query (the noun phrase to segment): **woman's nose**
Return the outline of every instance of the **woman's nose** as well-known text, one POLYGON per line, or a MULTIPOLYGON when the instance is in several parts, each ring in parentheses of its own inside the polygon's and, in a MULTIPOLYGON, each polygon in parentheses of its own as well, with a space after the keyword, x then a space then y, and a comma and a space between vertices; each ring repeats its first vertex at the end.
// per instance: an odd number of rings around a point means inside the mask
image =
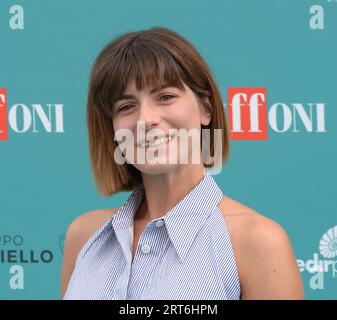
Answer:
POLYGON ((143 103, 140 105, 139 112, 138 121, 144 121, 146 125, 147 124, 154 124, 159 122, 160 121, 160 117, 159 113, 154 106, 149 103, 143 103))

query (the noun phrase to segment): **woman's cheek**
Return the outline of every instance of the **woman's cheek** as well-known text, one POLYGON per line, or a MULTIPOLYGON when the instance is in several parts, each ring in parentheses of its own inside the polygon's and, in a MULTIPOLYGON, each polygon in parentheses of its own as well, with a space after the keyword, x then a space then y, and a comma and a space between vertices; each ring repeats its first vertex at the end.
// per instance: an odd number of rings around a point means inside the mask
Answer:
POLYGON ((177 127, 182 128, 194 128, 198 126, 198 110, 187 104, 184 106, 177 106, 174 111, 172 115, 172 117, 174 121, 177 125, 177 127))

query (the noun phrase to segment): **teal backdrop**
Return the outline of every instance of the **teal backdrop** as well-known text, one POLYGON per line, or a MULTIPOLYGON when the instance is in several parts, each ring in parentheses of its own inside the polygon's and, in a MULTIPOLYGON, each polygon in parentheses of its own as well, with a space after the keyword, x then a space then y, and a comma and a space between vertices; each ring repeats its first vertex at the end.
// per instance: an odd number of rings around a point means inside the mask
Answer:
POLYGON ((307 299, 337 299, 337 213, 336 175, 337 149, 337 1, 305 0, 261 1, 228 0, 194 1, 114 0, 76 1, 0 0, 0 94, 3 110, 0 114, 0 129, 3 135, 0 141, 0 299, 60 299, 60 279, 64 236, 70 222, 78 216, 93 209, 119 207, 130 193, 120 193, 106 199, 98 194, 89 165, 86 119, 86 99, 90 69, 95 58, 106 43, 122 33, 158 26, 171 28, 191 41, 206 60, 219 86, 227 113, 229 105, 228 88, 266 88, 266 105, 268 113, 267 138, 259 140, 232 136, 229 162, 224 164, 221 174, 213 176, 224 193, 281 224, 288 234, 293 246, 302 276, 307 299), (34 110, 34 105, 40 105, 47 115, 50 110, 50 128, 46 128, 34 110), (301 104, 313 128, 306 126, 299 116, 297 107, 301 104), (314 269, 315 265, 324 265, 323 269, 314 269), (285 124, 290 118, 290 126, 285 129, 285 124))

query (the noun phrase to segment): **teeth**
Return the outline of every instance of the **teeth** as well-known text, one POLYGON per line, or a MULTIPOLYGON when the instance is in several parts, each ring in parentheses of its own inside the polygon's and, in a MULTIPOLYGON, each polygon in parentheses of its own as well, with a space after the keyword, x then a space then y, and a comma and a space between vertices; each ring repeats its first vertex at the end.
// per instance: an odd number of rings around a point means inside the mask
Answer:
POLYGON ((145 147, 145 148, 157 146, 167 142, 171 140, 172 140, 172 136, 168 136, 170 137, 163 138, 159 138, 152 141, 148 141, 141 144, 140 146, 143 148, 145 147))

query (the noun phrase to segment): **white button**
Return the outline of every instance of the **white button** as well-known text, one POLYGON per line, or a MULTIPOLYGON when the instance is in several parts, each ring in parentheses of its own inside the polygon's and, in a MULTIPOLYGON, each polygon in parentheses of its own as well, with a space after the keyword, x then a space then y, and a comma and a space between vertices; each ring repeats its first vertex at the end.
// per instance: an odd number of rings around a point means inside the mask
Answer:
POLYGON ((164 225, 164 221, 163 220, 160 220, 156 221, 156 226, 159 227, 163 226, 164 225))
POLYGON ((142 246, 142 252, 145 253, 149 253, 151 248, 150 247, 149 245, 145 244, 143 245, 142 246))

